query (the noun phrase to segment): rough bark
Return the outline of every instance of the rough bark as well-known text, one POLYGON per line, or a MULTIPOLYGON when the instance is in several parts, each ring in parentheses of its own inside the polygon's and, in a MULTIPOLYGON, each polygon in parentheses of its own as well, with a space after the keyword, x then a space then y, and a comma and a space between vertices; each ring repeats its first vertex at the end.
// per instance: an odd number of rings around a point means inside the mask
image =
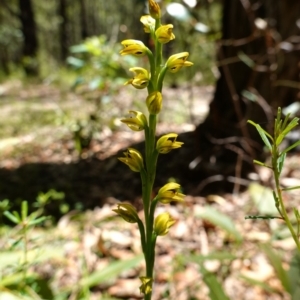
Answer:
MULTIPOLYGON (((196 130, 197 152, 202 161, 208 162, 217 160, 214 166, 210 165, 211 175, 221 173, 220 168, 214 169, 216 165, 222 166, 221 161, 234 162, 238 160, 251 162, 254 157, 258 158, 262 151, 260 139, 256 131, 247 124, 248 119, 261 123, 267 130, 271 130, 272 123, 278 106, 284 107, 299 100, 299 66, 300 47, 299 24, 295 23, 299 20, 300 1, 288 0, 284 1, 262 0, 258 1, 242 0, 233 0, 223 2, 222 40, 218 42, 218 60, 220 75, 213 100, 210 106, 210 112, 204 123, 199 125, 196 130)), ((236 171, 237 164, 231 163, 225 171, 229 174, 236 171)))

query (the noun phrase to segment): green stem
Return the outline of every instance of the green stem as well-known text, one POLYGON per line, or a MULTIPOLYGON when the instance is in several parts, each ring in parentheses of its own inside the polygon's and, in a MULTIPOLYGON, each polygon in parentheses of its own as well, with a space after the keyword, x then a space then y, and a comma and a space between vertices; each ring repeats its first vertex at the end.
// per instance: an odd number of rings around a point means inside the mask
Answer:
MULTIPOLYGON (((145 221, 145 229, 146 233, 145 242, 146 245, 144 254, 146 263, 146 276, 153 279, 154 256, 155 242, 157 241, 152 239, 153 225, 154 211, 155 207, 151 201, 153 186, 156 172, 157 152, 155 148, 156 137, 155 136, 156 132, 156 128, 157 116, 150 113, 149 118, 149 130, 146 134, 146 167, 147 171, 145 174, 145 184, 143 184, 143 198, 145 221)), ((145 299, 151 299, 151 292, 150 294, 145 295, 145 299)))
POLYGON ((22 269, 23 273, 23 284, 25 287, 26 283, 27 272, 28 264, 28 245, 27 228, 28 230, 27 224, 27 220, 23 220, 23 230, 24 248, 24 260, 22 269))
MULTIPOLYGON (((153 75, 153 81, 152 81, 156 89, 157 89, 157 85, 158 77, 160 73, 162 66, 162 56, 163 58, 162 51, 162 45, 156 38, 155 40, 155 71, 153 75)), ((156 30, 161 26, 161 22, 160 19, 157 19, 155 25, 155 30, 156 30)))
MULTIPOLYGON (((155 76, 155 60, 153 56, 153 54, 150 50, 146 52, 148 53, 147 54, 150 66, 150 71, 151 77, 154 76, 155 76)), ((148 94, 152 93, 155 89, 155 86, 153 86, 154 82, 155 81, 151 80, 150 81, 148 85, 148 94)))
MULTIPOLYGON (((146 160, 146 170, 147 170, 145 182, 143 186, 143 197, 145 221, 145 230, 146 234, 145 241, 146 245, 144 254, 146 263, 146 277, 153 278, 153 273, 155 257, 155 250, 156 238, 153 234, 154 213, 157 202, 155 198, 151 203, 151 199, 155 177, 158 153, 156 150, 156 131, 157 115, 151 114, 149 116, 149 130, 145 134, 146 160)), ((162 45, 154 36, 155 42, 155 57, 148 55, 150 64, 151 78, 150 84, 148 86, 148 94, 154 91, 161 91, 162 87, 162 81, 164 76, 161 76, 162 64, 162 45)), ((152 291, 144 296, 144 300, 151 300, 152 291)), ((155 25, 155 30, 161 26, 161 21, 157 18, 155 25)))
POLYGON ((137 221, 141 237, 141 242, 142 248, 144 255, 145 255, 147 247, 146 249, 146 242, 145 229, 142 221, 140 219, 137 221))
POLYGON ((165 66, 164 65, 161 69, 157 79, 157 90, 161 92, 162 90, 164 77, 167 70, 167 67, 165 66))
POLYGON ((277 196, 280 208, 279 212, 282 216, 294 240, 296 244, 298 250, 300 253, 300 243, 296 233, 295 232, 287 213, 283 200, 282 195, 282 190, 280 186, 279 180, 280 176, 277 164, 279 155, 278 154, 278 148, 274 146, 273 150, 273 154, 272 163, 274 176, 277 196))

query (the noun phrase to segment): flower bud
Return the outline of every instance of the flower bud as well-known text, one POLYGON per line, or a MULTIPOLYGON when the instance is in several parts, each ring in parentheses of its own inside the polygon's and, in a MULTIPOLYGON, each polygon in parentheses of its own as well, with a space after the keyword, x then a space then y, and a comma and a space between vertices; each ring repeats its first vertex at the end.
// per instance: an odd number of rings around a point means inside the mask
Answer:
POLYGON ((176 183, 172 182, 171 182, 169 183, 168 183, 161 188, 158 193, 157 196, 158 201, 164 204, 167 204, 174 201, 181 202, 184 200, 185 195, 179 192, 180 190, 180 185, 176 183))
POLYGON ((135 74, 134 78, 131 79, 126 82, 125 83, 124 85, 132 84, 135 88, 139 89, 143 89, 147 87, 150 79, 150 75, 149 73, 146 69, 139 67, 129 68, 130 71, 135 73, 135 74))
POLYGON ((144 128, 148 126, 148 123, 146 117, 142 112, 136 111, 130 111, 128 112, 136 116, 134 117, 131 116, 131 117, 123 119, 121 119, 121 122, 125 123, 131 130, 136 131, 140 131, 144 130, 144 128))
POLYGON ((151 33, 151 31, 154 31, 155 27, 155 19, 154 19, 149 15, 145 15, 140 18, 141 23, 144 25, 144 29, 145 33, 151 33))
POLYGON ((149 12, 152 18, 157 19, 159 19, 161 16, 161 11, 159 6, 157 2, 153 0, 148 0, 149 8, 149 12))
POLYGON ((140 279, 142 283, 142 284, 139 288, 141 293, 145 294, 145 295, 150 293, 152 290, 152 280, 153 282, 152 278, 148 277, 140 277, 140 279))
POLYGON ((148 110, 150 114, 159 114, 162 108, 162 95, 159 91, 155 91, 148 95, 147 100, 146 98, 146 103, 148 110))
POLYGON ((155 32, 156 37, 160 43, 164 44, 169 42, 170 41, 175 39, 175 36, 172 31, 173 29, 173 25, 171 24, 167 24, 169 25, 163 25, 158 28, 155 32))
POLYGON ((144 43, 138 40, 129 39, 121 42, 121 43, 124 47, 124 49, 120 51, 120 54, 123 55, 130 55, 139 56, 137 57, 145 56, 149 50, 144 44, 144 43))
POLYGON ((144 167, 143 162, 143 158, 140 152, 135 149, 131 148, 128 148, 126 152, 122 153, 126 156, 118 158, 119 160, 129 166, 130 169, 135 172, 140 172, 144 167))
POLYGON ((166 64, 168 69, 171 73, 175 73, 179 71, 182 67, 186 67, 194 65, 193 64, 193 63, 189 61, 187 61, 189 54, 188 52, 183 52, 181 53, 175 54, 169 57, 166 64))
POLYGON ((183 142, 177 142, 176 140, 178 136, 178 134, 174 133, 170 133, 165 135, 164 135, 158 139, 156 147, 157 151, 162 154, 165 154, 169 152, 174 149, 179 148, 182 146, 183 142))
POLYGON ((154 221, 154 231, 157 236, 162 236, 166 235, 169 231, 170 227, 173 226, 176 221, 172 218, 168 212, 164 212, 166 213, 162 213, 157 216, 154 221))
POLYGON ((139 218, 135 207, 132 205, 128 203, 117 204, 117 209, 113 209, 113 211, 117 213, 120 216, 126 221, 130 223, 137 223, 137 222, 139 218))

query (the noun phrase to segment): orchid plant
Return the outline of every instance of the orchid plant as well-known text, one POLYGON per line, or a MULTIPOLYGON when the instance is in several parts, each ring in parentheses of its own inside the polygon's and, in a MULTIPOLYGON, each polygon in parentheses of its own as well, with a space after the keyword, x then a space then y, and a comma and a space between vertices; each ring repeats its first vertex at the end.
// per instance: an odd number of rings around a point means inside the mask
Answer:
POLYGON ((139 111, 129 110, 131 117, 120 120, 124 123, 133 131, 144 131, 145 139, 145 151, 144 155, 133 148, 128 148, 124 153, 124 157, 120 157, 119 160, 127 165, 134 172, 140 172, 142 187, 142 197, 144 213, 144 218, 140 218, 136 209, 131 203, 119 203, 114 211, 126 221, 130 223, 137 223, 140 233, 142 249, 144 255, 146 266, 146 272, 145 276, 140 277, 141 283, 140 290, 144 295, 144 300, 150 300, 152 296, 153 277, 155 257, 155 248, 157 237, 166 235, 175 222, 172 216, 167 211, 156 216, 155 211, 158 203, 167 204, 174 201, 180 202, 184 201, 185 195, 180 192, 180 185, 172 181, 161 187, 156 196, 152 199, 152 195, 156 172, 158 155, 167 153, 174 149, 180 148, 183 143, 177 140, 178 135, 175 133, 171 133, 164 135, 158 139, 156 137, 156 128, 158 116, 162 108, 163 100, 162 92, 164 77, 167 72, 176 73, 182 68, 191 66, 194 64, 188 60, 189 53, 185 52, 174 54, 164 61, 163 54, 163 45, 175 39, 172 24, 162 25, 161 20, 161 10, 157 2, 153 0, 148 0, 149 11, 149 15, 142 16, 140 20, 144 27, 144 31, 149 34, 154 43, 154 49, 152 52, 142 41, 131 39, 120 42, 124 47, 120 52, 121 55, 133 55, 137 57, 147 56, 149 63, 149 70, 140 67, 136 67, 129 69, 134 74, 133 78, 127 81, 125 85, 131 84, 134 88, 141 89, 147 89, 148 93, 145 102, 149 113, 148 116, 139 111))

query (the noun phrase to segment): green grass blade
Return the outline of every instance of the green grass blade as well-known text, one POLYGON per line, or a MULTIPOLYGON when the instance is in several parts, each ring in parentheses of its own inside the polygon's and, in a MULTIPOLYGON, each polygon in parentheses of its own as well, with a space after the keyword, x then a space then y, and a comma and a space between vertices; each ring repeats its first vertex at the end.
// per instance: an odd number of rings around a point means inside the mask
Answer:
POLYGON ((272 249, 270 245, 269 245, 266 244, 261 246, 262 249, 265 253, 271 264, 272 265, 279 280, 281 281, 282 285, 286 291, 290 293, 291 291, 291 285, 290 280, 289 280, 287 271, 283 268, 282 263, 282 258, 272 249))
POLYGON ((211 207, 207 206, 208 207, 205 207, 203 211, 198 214, 197 216, 208 221, 217 226, 221 228, 234 237, 239 243, 243 239, 240 233, 236 228, 231 218, 224 214, 211 207))
POLYGON ((266 283, 249 277, 242 275, 239 277, 248 283, 254 286, 258 286, 267 292, 272 294, 276 292, 276 290, 266 283))
POLYGON ((129 269, 134 267, 139 263, 140 263, 143 258, 143 255, 139 255, 129 260, 124 260, 113 262, 103 270, 99 270, 84 278, 79 281, 79 286, 84 287, 90 287, 95 286, 110 279, 110 280, 115 278, 122 272, 129 269))
POLYGON ((200 268, 202 275, 203 273, 203 280, 209 289, 209 295, 211 300, 230 300, 226 294, 225 293, 222 286, 219 282, 216 277, 213 273, 209 272, 201 265, 200 264, 200 268))
POLYGON ((300 256, 299 252, 296 252, 293 257, 290 263, 290 268, 288 272, 291 288, 291 290, 292 300, 296 300, 300 299, 300 284, 299 286, 300 278, 300 256))

